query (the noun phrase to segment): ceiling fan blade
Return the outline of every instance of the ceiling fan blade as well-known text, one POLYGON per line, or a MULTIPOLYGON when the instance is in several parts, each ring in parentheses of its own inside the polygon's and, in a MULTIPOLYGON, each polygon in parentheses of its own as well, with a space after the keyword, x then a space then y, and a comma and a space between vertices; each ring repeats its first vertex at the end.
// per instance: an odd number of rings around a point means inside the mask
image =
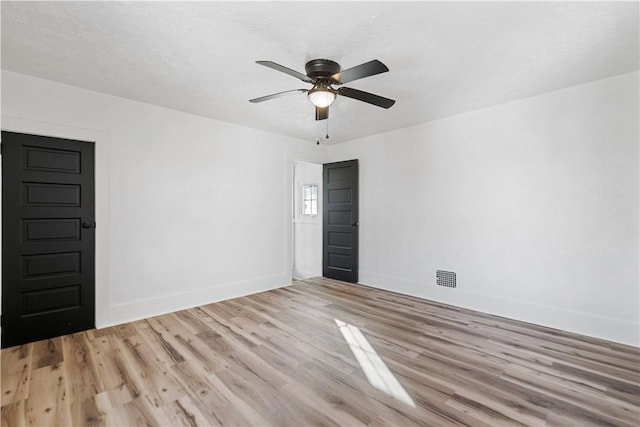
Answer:
POLYGON ((307 92, 307 90, 305 89, 293 89, 295 90, 290 90, 277 93, 249 100, 249 102, 256 103, 257 103, 269 100, 283 96, 293 92, 307 92))
POLYGON ((387 109, 395 104, 395 100, 394 100, 370 93, 346 87, 338 88, 338 94, 347 97, 368 103, 383 108, 387 109))
POLYGON ((339 84, 344 84, 359 79, 371 76, 389 71, 389 70, 383 63, 378 60, 373 60, 342 71, 333 75, 332 78, 339 84))
POLYGON ((278 71, 279 71, 297 78, 305 82, 311 83, 314 81, 307 76, 301 73, 281 65, 271 61, 256 61, 256 63, 278 71))
POLYGON ((315 121, 328 119, 329 111, 329 107, 316 107, 315 110, 315 121))

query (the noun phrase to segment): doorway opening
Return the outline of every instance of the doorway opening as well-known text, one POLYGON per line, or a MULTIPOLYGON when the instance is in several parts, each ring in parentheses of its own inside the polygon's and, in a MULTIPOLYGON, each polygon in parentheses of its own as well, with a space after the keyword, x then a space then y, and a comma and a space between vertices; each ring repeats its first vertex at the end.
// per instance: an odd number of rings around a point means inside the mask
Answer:
POLYGON ((322 240, 323 208, 322 202, 323 188, 322 177, 323 165, 300 161, 294 161, 293 168, 293 251, 292 274, 293 278, 301 280, 322 275, 322 240))

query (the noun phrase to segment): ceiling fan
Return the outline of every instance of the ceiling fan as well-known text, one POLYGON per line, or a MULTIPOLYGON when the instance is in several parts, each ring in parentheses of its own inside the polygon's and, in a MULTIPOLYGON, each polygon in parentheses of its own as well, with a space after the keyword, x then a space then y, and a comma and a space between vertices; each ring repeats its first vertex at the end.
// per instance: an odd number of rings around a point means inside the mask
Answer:
POLYGON ((333 102, 338 95, 354 99, 387 109, 394 105, 394 100, 367 92, 347 87, 341 87, 337 89, 331 87, 389 71, 383 63, 376 59, 342 71, 340 65, 333 61, 325 59, 314 59, 305 64, 306 75, 271 61, 256 61, 256 63, 292 76, 314 86, 310 89, 294 89, 248 100, 253 103, 257 103, 280 97, 295 92, 306 92, 310 100, 315 106, 315 120, 324 120, 328 118, 329 105, 333 102))

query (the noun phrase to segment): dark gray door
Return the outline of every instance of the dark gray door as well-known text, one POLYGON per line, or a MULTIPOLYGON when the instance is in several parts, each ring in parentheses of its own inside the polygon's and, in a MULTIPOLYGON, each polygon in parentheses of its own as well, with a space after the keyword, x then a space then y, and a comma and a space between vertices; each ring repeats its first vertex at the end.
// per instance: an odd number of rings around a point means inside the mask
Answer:
POLYGON ((358 227, 359 223, 358 206, 358 159, 327 164, 323 164, 324 204, 323 213, 323 276, 354 283, 358 283, 358 227))
POLYGON ((93 328, 95 303, 94 275, 95 263, 94 143, 85 142, 2 131, 2 348, 93 328))

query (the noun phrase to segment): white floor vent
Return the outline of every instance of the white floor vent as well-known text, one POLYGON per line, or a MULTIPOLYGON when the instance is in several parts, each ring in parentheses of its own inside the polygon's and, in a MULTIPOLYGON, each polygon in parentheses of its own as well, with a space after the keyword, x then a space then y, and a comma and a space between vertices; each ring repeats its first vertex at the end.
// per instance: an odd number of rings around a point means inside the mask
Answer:
POLYGON ((447 287, 456 288, 456 273, 450 271, 436 270, 437 285, 447 287))

